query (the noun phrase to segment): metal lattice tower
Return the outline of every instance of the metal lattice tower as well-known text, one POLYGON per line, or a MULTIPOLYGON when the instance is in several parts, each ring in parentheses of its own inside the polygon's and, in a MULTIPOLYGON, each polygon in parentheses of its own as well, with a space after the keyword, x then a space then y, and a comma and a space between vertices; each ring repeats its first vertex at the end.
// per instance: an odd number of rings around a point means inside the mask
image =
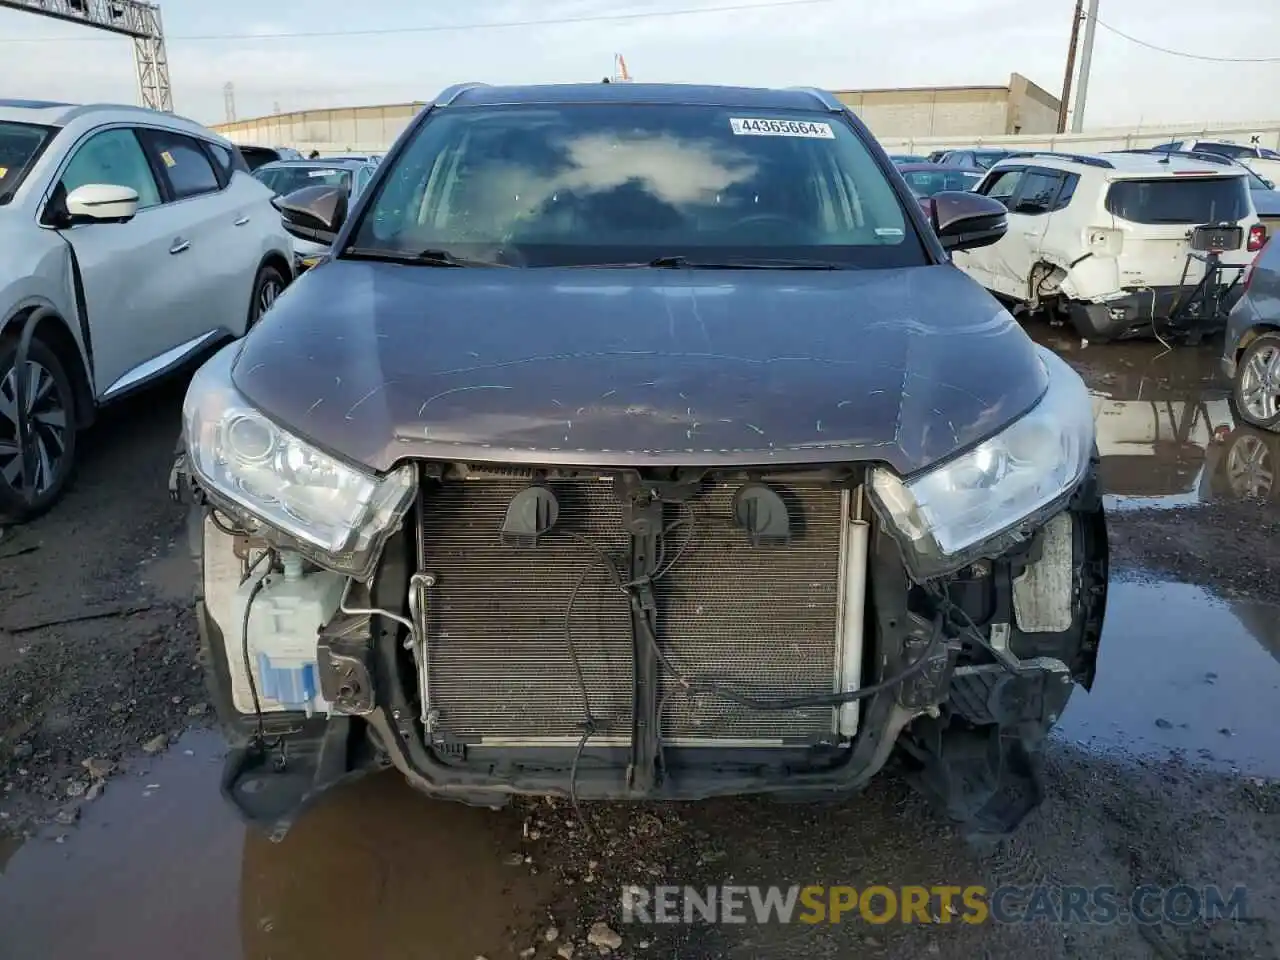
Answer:
POLYGON ((169 112, 173 112, 173 101, 159 5, 136 0, 0 0, 0 7, 26 11, 62 21, 80 24, 133 38, 140 100, 144 107, 169 112))
POLYGON ((236 121, 235 91, 233 82, 228 81, 223 87, 224 97, 225 120, 229 123, 236 121))

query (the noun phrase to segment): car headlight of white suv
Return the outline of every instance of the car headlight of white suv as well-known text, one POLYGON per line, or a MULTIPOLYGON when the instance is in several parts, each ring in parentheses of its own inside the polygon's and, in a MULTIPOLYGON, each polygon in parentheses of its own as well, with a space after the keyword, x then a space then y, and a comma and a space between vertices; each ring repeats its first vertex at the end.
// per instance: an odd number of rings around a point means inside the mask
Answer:
POLYGON ((188 388, 183 407, 184 438, 191 474, 212 502, 251 531, 292 548, 329 568, 367 581, 387 539, 399 526, 416 490, 416 470, 410 464, 380 476, 342 462, 287 431, 249 403, 234 387, 230 374, 240 347, 235 343, 219 352, 197 371, 188 388))
POLYGON ((977 555, 1002 552, 1013 544, 996 541, 1021 539, 1021 527, 1071 497, 1088 470, 1095 443, 1095 429, 1091 401, 1086 386, 1073 369, 1049 350, 1038 348, 1049 380, 1047 390, 1031 410, 984 442, 934 468, 905 480, 882 466, 872 471, 871 500, 902 548, 906 564, 918 580, 956 570, 977 555))

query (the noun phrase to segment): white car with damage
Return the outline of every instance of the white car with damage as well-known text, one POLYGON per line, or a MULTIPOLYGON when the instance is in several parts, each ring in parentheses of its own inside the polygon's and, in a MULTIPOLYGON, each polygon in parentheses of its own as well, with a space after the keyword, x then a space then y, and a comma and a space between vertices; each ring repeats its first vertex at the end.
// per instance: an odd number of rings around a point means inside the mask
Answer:
POLYGON ((293 278, 292 244, 271 204, 271 191, 252 177, 234 145, 191 120, 136 107, 0 99, 0 409, 0 522, 26 520, 48 508, 62 494, 75 466, 76 432, 91 423, 98 408, 139 388, 216 343, 241 336, 293 278))

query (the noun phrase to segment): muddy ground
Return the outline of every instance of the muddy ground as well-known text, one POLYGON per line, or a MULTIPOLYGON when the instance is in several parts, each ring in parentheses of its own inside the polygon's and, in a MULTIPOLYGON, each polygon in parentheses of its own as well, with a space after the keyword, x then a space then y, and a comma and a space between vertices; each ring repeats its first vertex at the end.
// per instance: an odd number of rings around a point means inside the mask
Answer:
POLYGON ((1083 348, 1057 331, 1036 330, 1085 374, 1098 393, 1116 572, 1099 680, 1091 696, 1078 691, 1046 755, 1047 800, 1014 837, 995 844, 967 838, 941 819, 891 772, 855 800, 802 807, 752 799, 685 805, 585 805, 586 825, 565 805, 529 800, 499 813, 447 805, 416 796, 395 777, 377 776, 345 790, 307 815, 282 844, 271 844, 236 823, 217 795, 221 745, 208 716, 196 656, 183 511, 168 501, 166 474, 178 425, 180 382, 114 409, 86 438, 81 472, 69 496, 47 518, 0 535, 0 827, 13 838, 0 846, 0 958, 155 956, 308 958, 354 952, 376 958, 486 958, 599 954, 586 940, 592 923, 607 922, 623 941, 612 956, 748 957, 1235 958, 1280 956, 1280 750, 1272 736, 1280 717, 1279 441, 1236 427, 1225 414, 1209 348, 1168 352, 1153 344, 1083 348), (1248 886, 1245 917, 1198 924, 869 925, 625 926, 617 906, 623 884, 1031 884, 1113 885, 1123 895, 1142 884, 1248 886))

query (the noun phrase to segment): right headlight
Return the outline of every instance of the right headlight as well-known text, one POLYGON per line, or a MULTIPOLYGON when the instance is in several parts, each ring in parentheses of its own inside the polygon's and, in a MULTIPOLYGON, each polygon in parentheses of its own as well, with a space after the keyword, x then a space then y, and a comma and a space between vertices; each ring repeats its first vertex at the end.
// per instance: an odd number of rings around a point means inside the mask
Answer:
POLYGON ((1048 387, 1036 406, 996 435, 943 464, 905 481, 888 469, 876 467, 871 478, 872 501, 902 547, 907 566, 918 580, 955 570, 1002 535, 1014 533, 1025 521, 1072 494, 1087 472, 1096 438, 1091 399, 1082 380, 1067 364, 1050 351, 1040 347, 1040 355, 1048 376, 1048 387))
POLYGON ((211 358, 193 377, 184 402, 183 423, 188 462, 194 478, 215 504, 239 519, 248 528, 299 551, 324 566, 365 581, 370 576, 387 538, 399 527, 416 491, 416 472, 411 464, 380 476, 341 461, 287 431, 256 408, 237 391, 230 376, 239 345, 232 345, 211 358))

